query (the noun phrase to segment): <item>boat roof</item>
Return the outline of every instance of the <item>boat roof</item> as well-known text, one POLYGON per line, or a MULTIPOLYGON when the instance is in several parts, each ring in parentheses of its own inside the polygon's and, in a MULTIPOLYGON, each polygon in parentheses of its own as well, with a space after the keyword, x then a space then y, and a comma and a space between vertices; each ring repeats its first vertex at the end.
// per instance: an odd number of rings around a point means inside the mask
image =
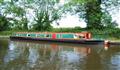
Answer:
POLYGON ((81 34, 87 33, 91 33, 89 32, 79 32, 75 33, 69 32, 16 32, 16 34, 25 34, 23 33, 32 34, 42 34, 40 33, 45 34, 80 34, 83 33, 81 34))

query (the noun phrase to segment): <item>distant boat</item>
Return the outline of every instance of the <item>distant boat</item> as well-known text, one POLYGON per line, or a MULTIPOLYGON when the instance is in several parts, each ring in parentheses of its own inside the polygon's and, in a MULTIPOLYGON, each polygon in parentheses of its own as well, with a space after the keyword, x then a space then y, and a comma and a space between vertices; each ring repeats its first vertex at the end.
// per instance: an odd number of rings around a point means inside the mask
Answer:
POLYGON ((88 32, 74 33, 60 33, 46 32, 18 32, 16 33, 15 33, 11 36, 10 37, 11 40, 26 40, 39 41, 43 41, 56 42, 71 43, 86 44, 97 44, 104 43, 104 40, 94 40, 90 37, 93 37, 90 35, 92 34, 88 32))

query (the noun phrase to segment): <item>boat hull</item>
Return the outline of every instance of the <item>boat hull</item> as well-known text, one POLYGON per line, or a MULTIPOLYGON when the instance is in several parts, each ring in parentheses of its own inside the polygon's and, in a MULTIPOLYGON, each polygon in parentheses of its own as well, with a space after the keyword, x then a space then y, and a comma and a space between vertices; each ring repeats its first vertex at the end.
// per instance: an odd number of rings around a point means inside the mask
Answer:
POLYGON ((53 42, 58 42, 67 43, 71 43, 84 44, 104 44, 104 40, 85 40, 71 39, 58 39, 44 38, 39 38, 25 37, 20 37, 14 36, 10 36, 10 39, 13 40, 20 40, 33 41, 40 41, 53 42))

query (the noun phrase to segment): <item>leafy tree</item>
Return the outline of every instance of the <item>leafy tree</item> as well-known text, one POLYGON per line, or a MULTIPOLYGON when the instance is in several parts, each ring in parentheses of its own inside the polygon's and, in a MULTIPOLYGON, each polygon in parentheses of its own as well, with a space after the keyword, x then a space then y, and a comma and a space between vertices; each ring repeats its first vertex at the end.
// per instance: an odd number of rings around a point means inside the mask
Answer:
POLYGON ((88 2, 87 1, 85 8, 86 6, 86 11, 85 9, 86 13, 85 16, 87 24, 87 28, 90 29, 100 29, 104 26, 101 24, 101 20, 102 14, 100 4, 101 6, 101 1, 99 0, 92 0, 88 2))
POLYGON ((9 23, 8 21, 4 16, 0 15, 0 31, 3 31, 9 29, 9 25, 8 27, 9 23))
POLYGON ((0 4, 1 3, 5 0, 0 0, 0 4))
POLYGON ((39 7, 34 9, 37 10, 35 12, 36 14, 35 15, 36 17, 35 18, 36 24, 33 25, 33 27, 35 30, 44 31, 50 31, 52 27, 51 24, 52 22, 58 20, 60 18, 61 14, 60 9, 56 9, 55 6, 58 2, 58 0, 41 0, 36 2, 38 3, 36 5, 39 7))
POLYGON ((4 6, 6 7, 3 8, 4 10, 3 14, 6 16, 8 15, 12 15, 12 17, 7 17, 10 23, 11 21, 12 23, 8 25, 11 27, 11 28, 17 30, 15 29, 19 30, 23 30, 26 29, 27 31, 28 27, 28 22, 26 16, 26 12, 24 8, 24 7, 18 5, 20 4, 16 4, 16 0, 12 0, 9 2, 5 2, 4 6))
POLYGON ((37 19, 36 20, 37 24, 34 24, 34 29, 40 31, 49 31, 51 28, 51 24, 50 26, 51 21, 49 21, 49 16, 47 11, 44 12, 43 10, 42 12, 38 13, 37 14, 37 18, 36 16, 37 19))
MULTIPOLYGON (((76 11, 75 12, 75 13, 79 13, 80 14, 80 18, 86 19, 85 20, 87 24, 87 28, 90 29, 100 29, 100 30, 104 28, 104 25, 107 25, 102 23, 102 19, 103 15, 106 15, 104 13, 108 12, 109 15, 109 11, 111 11, 117 8, 119 8, 120 2, 119 0, 74 0, 74 2, 73 0, 71 4, 71 1, 69 5, 75 6, 71 9, 76 11)), ((106 16, 106 18, 110 18, 108 17, 106 16)))
MULTIPOLYGON (((83 18, 87 24, 87 29, 101 29, 103 25, 101 25, 101 19, 102 15, 101 6, 100 7, 101 3, 101 0, 76 0, 72 1, 68 4, 66 5, 72 5, 72 7, 74 7, 69 9, 74 10, 71 12, 76 14, 76 13, 81 17, 79 18, 83 18)), ((67 7, 68 9, 69 7, 70 6, 67 7)))
POLYGON ((112 21, 112 18, 110 14, 106 13, 105 12, 102 16, 102 18, 101 22, 104 26, 104 27, 108 29, 117 27, 119 25, 114 21, 112 21))
MULTIPOLYGON (((59 7, 58 8, 58 4, 59 0, 18 0, 4 1, 5 0, 1 1, 2 4, 0 5, 2 5, 0 9, 2 8, 2 14, 4 14, 4 15, 8 20, 8 21, 12 23, 8 25, 10 26, 9 27, 13 28, 11 29, 20 30, 28 30, 28 26, 29 28, 28 24, 30 21, 26 15, 27 15, 28 10, 29 9, 33 10, 33 13, 31 17, 33 17, 36 19, 33 21, 36 21, 36 24, 31 23, 32 27, 36 30, 50 30, 51 26, 51 23, 58 20, 59 19, 61 15, 61 11, 59 7), (12 15, 12 17, 7 17, 8 15, 12 15), (41 15, 41 13, 43 14, 45 15, 41 15)), ((29 16, 30 15, 32 14, 29 14, 29 16)))
POLYGON ((20 23, 24 24, 22 26, 23 30, 28 30, 28 20, 25 16, 25 19, 24 16, 21 20, 22 22, 20 23))

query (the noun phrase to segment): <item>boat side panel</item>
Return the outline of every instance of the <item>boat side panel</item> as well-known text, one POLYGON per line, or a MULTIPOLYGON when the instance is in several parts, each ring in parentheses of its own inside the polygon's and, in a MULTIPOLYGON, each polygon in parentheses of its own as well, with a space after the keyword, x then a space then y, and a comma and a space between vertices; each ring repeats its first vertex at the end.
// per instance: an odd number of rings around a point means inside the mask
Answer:
POLYGON ((63 34, 62 33, 61 38, 74 38, 74 34, 63 34))
POLYGON ((30 33, 32 34, 27 34, 27 37, 36 37, 36 34, 30 33))
POLYGON ((28 35, 26 34, 15 34, 15 36, 26 37, 28 35))

